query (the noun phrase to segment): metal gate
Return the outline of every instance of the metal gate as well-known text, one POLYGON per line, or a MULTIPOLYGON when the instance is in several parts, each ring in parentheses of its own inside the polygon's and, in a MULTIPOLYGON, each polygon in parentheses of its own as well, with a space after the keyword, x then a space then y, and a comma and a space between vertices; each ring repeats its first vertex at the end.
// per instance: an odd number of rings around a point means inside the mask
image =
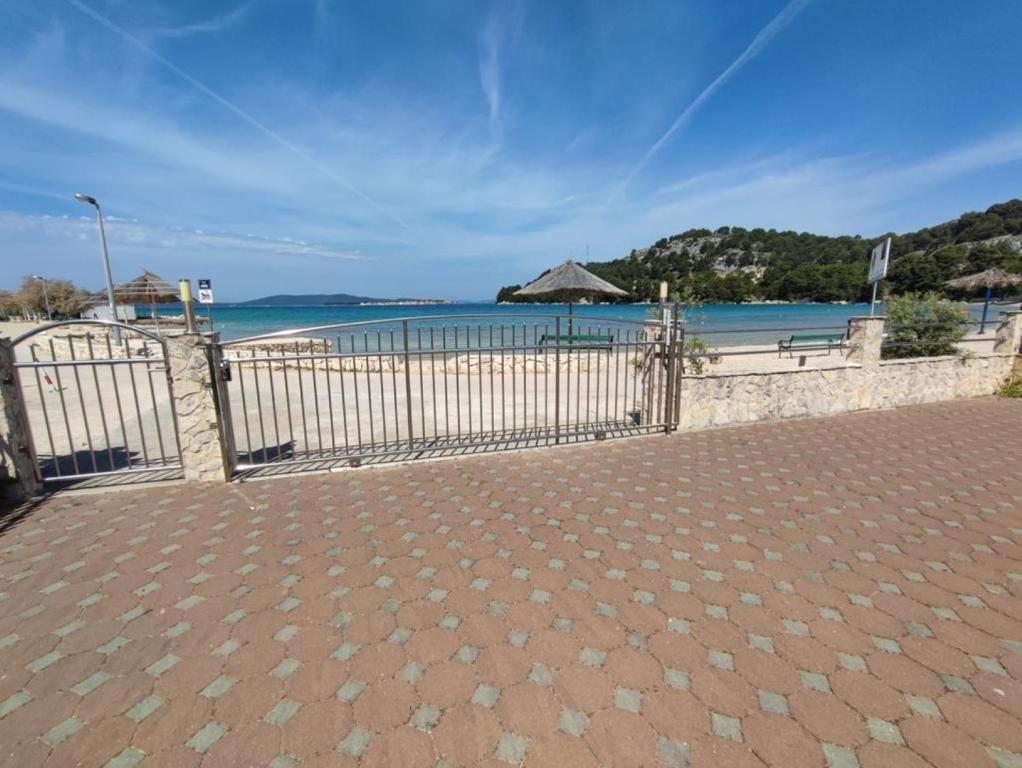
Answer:
POLYGON ((76 320, 41 326, 13 340, 16 373, 28 419, 31 443, 38 478, 46 483, 80 481, 92 478, 116 477, 117 481, 167 479, 180 477, 180 452, 164 340, 155 334, 129 325, 102 321, 76 320))
POLYGON ((317 469, 574 442, 673 429, 676 422, 681 363, 679 340, 670 325, 585 317, 466 315, 409 318, 344 324, 275 333, 224 343, 223 356, 229 367, 228 417, 239 471, 308 468, 317 469))

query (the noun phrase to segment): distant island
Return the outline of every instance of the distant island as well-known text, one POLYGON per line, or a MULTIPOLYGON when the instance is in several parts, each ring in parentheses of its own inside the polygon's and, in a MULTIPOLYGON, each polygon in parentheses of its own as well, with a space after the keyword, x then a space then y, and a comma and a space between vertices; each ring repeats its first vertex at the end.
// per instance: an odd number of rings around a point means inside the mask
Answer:
POLYGON ((340 294, 279 294, 237 303, 236 306, 284 307, 337 306, 377 306, 400 305, 441 305, 454 303, 445 299, 401 298, 390 299, 340 294))
MULTIPOLYGON (((716 229, 694 229, 663 238, 645 248, 635 250, 616 260, 585 263, 587 270, 629 292, 629 297, 613 301, 626 302, 656 301, 661 280, 669 282, 671 293, 699 303, 802 302, 836 303, 869 301, 870 293, 867 276, 871 248, 886 235, 866 238, 857 235, 836 237, 794 232, 723 226, 716 229)), ((947 287, 948 279, 998 266, 1010 272, 1022 272, 1022 200, 1015 199, 915 232, 899 235, 892 233, 890 268, 883 287, 896 294, 912 291, 935 291, 964 298, 947 287)), ((564 295, 515 297, 519 284, 502 287, 495 298, 500 303, 529 303, 564 302, 564 295)))

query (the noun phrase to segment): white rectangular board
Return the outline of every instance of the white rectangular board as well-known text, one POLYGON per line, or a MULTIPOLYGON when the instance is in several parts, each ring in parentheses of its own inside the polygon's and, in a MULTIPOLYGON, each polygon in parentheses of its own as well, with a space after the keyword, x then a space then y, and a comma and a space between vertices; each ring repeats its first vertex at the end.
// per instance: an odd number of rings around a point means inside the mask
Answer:
POLYGON ((891 239, 887 238, 872 249, 868 283, 873 284, 886 277, 889 262, 891 239))

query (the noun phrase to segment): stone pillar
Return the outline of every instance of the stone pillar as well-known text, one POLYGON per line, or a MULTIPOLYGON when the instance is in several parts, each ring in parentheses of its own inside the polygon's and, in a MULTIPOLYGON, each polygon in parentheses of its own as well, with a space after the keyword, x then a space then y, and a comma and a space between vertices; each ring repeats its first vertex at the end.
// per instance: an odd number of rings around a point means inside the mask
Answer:
POLYGON ((168 362, 170 372, 172 400, 174 405, 181 448, 182 465, 186 479, 201 482, 224 482, 230 478, 224 459, 224 442, 220 430, 209 345, 218 343, 218 335, 184 334, 166 339, 168 362))
POLYGON ((1022 354, 1022 311, 1000 312, 1000 321, 997 328, 993 350, 995 354, 1013 354, 1018 355, 1022 354))
POLYGON ((35 454, 32 442, 28 419, 17 371, 14 366, 14 350, 10 339, 0 337, 0 481, 14 481, 14 495, 20 498, 30 498, 42 492, 42 484, 37 475, 35 454))
POLYGON ((846 357, 847 362, 865 365, 877 365, 881 358, 881 346, 883 338, 883 329, 886 318, 882 316, 876 317, 849 317, 848 324, 849 347, 846 357))

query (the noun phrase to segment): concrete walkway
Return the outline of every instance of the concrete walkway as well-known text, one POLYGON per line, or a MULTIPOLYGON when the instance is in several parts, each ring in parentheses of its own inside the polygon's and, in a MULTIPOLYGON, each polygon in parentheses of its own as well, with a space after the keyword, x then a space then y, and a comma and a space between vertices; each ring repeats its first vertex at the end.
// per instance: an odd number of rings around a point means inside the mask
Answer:
POLYGON ((225 486, 179 486, 52 497, 12 521, 0 540, 0 764, 7 766, 475 766, 925 766, 1019 766, 1022 755, 1022 403, 985 399, 823 419, 225 486))

